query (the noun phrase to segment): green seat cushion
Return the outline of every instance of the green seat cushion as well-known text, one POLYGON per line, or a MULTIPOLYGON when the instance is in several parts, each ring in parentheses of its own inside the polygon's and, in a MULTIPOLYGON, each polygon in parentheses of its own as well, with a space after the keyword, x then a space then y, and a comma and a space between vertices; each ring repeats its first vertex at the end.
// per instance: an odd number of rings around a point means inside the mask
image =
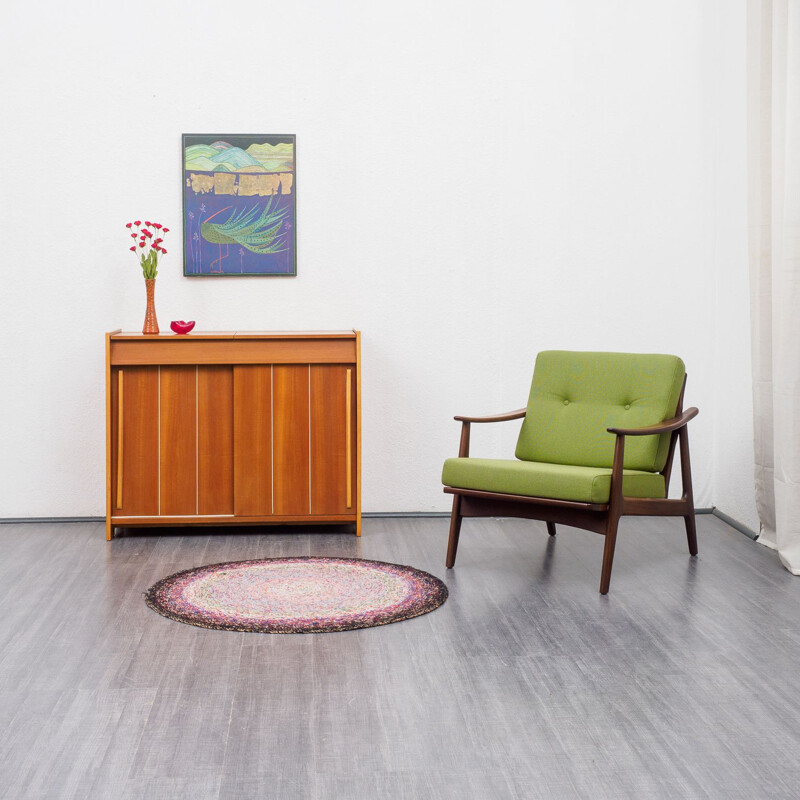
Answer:
MULTIPOLYGON (((681 359, 673 355, 590 352, 544 351, 537 356, 525 420, 522 425, 516 449, 516 457, 527 461, 590 467, 612 467, 616 436, 607 432, 608 427, 636 428, 657 424, 674 416, 685 375, 685 368, 681 359)), ((658 473, 665 467, 670 434, 660 436, 626 437, 624 465, 627 469, 658 473)))
MULTIPOLYGON (((442 476, 443 485, 452 487, 509 494, 591 503, 607 503, 609 499, 612 469, 514 460, 471 458, 450 458, 445 461, 442 476)), ((657 473, 634 470, 623 470, 623 494, 630 497, 649 498, 665 498, 664 477, 657 473)))

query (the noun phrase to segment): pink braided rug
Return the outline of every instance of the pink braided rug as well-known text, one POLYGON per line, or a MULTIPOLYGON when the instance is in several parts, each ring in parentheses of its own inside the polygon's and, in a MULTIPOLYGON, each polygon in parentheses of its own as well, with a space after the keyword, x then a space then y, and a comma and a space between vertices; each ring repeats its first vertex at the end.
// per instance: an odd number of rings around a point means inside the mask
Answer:
POLYGON ((448 595, 447 587, 436 577, 411 567, 371 560, 321 557, 296 557, 220 563, 182 571, 160 580, 145 593, 145 601, 151 609, 171 619, 198 627, 248 632, 281 633, 314 633, 340 631, 384 625, 428 613, 444 603, 448 595))

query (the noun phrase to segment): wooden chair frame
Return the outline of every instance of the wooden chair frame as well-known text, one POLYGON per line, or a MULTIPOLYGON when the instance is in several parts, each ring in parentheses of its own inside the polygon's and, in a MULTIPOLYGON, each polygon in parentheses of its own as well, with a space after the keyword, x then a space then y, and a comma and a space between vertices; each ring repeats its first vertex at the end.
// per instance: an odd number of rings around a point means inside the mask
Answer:
MULTIPOLYGON (((616 435, 609 500, 605 505, 514 495, 445 486, 444 493, 454 494, 446 566, 451 569, 455 563, 462 519, 466 517, 516 517, 545 521, 549 535, 556 535, 556 524, 564 524, 603 534, 605 539, 600 587, 600 594, 608 594, 619 520, 623 516, 680 516, 684 519, 690 556, 698 554, 687 424, 700 412, 694 407, 682 411, 685 378, 674 417, 659 424, 642 428, 607 428, 608 432, 616 435), (668 455, 662 474, 665 481, 665 496, 668 492, 675 447, 679 442, 682 484, 681 499, 633 498, 624 496, 622 490, 625 440, 627 436, 659 435, 671 433, 668 455)), ((501 414, 481 417, 455 416, 455 420, 462 422, 459 457, 469 457, 470 423, 492 423, 525 418, 526 408, 501 414)))

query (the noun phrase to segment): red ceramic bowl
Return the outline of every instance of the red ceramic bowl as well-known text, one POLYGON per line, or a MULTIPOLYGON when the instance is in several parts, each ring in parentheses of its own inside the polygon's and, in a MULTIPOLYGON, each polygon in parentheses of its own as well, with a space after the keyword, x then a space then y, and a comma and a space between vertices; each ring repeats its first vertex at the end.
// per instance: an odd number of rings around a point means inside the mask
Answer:
POLYGON ((195 327, 195 321, 189 321, 175 320, 170 323, 171 330, 177 334, 187 334, 195 327))

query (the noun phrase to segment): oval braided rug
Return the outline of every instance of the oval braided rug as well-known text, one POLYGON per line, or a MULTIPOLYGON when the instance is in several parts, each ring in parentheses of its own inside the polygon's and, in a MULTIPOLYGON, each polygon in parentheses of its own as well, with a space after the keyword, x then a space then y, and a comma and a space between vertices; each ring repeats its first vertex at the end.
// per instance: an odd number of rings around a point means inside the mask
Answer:
POLYGON ((151 609, 173 620, 205 628, 264 633, 314 633, 340 631, 384 625, 428 613, 444 603, 448 595, 447 587, 436 577, 408 566, 362 559, 315 557, 294 557, 219 563, 178 572, 159 581, 145 593, 145 601, 151 609))

